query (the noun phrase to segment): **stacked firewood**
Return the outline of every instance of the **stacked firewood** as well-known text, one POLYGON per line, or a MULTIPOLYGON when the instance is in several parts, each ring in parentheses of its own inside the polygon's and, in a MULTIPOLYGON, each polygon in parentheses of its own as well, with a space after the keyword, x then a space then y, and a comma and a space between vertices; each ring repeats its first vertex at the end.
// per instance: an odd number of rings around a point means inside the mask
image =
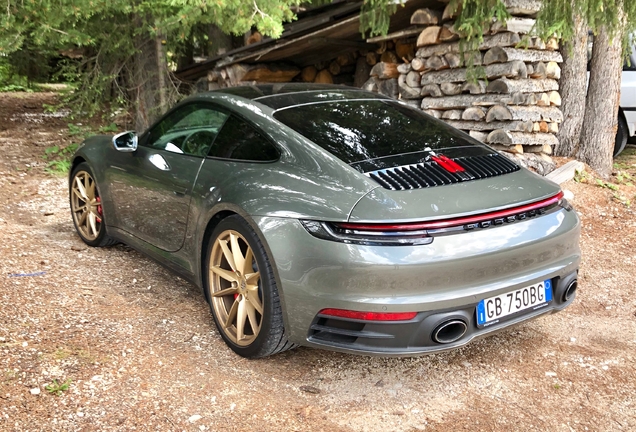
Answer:
POLYGON ((443 120, 461 130, 543 173, 554 167, 549 156, 558 141, 555 135, 563 118, 558 82, 562 57, 556 40, 543 41, 531 33, 540 4, 539 0, 503 0, 512 16, 504 25, 494 22, 476 51, 462 53, 460 49, 460 34, 454 28, 454 17, 448 6, 443 10, 420 9, 411 16, 412 28, 394 35, 409 34, 416 36, 417 51, 413 59, 404 58, 395 63, 383 62, 374 66, 364 87, 371 90, 397 86, 400 99, 413 106, 419 107, 430 115, 443 120))
POLYGON ((361 54, 357 51, 353 51, 338 56, 332 59, 318 62, 312 65, 306 66, 302 69, 300 75, 295 80, 310 83, 335 84, 354 85, 356 66, 356 61, 361 54))

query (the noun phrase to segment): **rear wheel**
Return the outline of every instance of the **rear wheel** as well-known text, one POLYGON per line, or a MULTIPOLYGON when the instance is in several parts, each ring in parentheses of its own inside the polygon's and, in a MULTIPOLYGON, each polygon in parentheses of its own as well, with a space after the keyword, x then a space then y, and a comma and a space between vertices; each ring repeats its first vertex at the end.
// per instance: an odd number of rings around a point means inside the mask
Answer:
POLYGON ((221 221, 212 234, 207 253, 207 273, 206 289, 215 323, 222 337, 228 346, 239 355, 249 358, 258 358, 278 353, 293 347, 286 338, 278 292, 273 272, 262 243, 254 231, 245 220, 238 216, 231 216, 221 221))
POLYGON ((626 145, 629 135, 629 130, 625 119, 624 118, 622 113, 619 113, 617 129, 617 132, 613 154, 614 157, 618 156, 624 149, 626 145))
POLYGON ((74 224, 77 232, 81 239, 87 244, 95 247, 112 245, 116 242, 106 235, 101 199, 98 188, 91 171, 87 163, 83 162, 74 168, 71 177, 70 188, 70 205, 74 224))

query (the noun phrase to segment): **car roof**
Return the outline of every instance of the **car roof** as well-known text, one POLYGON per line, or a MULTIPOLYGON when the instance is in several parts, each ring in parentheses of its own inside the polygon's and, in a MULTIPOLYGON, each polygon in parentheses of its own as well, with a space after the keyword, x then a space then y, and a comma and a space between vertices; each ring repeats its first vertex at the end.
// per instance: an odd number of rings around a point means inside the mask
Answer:
POLYGON ((277 110, 310 103, 335 101, 369 99, 391 99, 384 96, 357 88, 337 85, 304 83, 283 83, 281 84, 266 84, 226 88, 212 91, 207 93, 214 95, 227 94, 253 100, 277 110))

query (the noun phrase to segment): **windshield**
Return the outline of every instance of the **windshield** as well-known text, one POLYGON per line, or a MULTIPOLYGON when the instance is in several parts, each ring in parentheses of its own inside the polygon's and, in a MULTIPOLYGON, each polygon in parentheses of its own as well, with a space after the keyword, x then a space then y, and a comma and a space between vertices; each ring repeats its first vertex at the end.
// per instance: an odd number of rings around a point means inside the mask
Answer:
POLYGON ((393 101, 373 100, 349 101, 312 104, 291 107, 275 112, 274 117, 350 165, 385 157, 432 150, 433 151, 456 147, 482 147, 477 142, 442 122, 419 111, 393 101))

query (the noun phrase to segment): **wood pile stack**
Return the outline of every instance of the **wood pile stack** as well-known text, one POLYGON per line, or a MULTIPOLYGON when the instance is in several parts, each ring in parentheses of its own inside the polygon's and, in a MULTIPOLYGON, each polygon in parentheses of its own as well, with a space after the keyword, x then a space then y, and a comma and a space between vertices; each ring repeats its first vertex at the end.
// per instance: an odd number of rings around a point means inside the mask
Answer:
POLYGON ((558 82, 562 57, 556 40, 543 41, 530 33, 541 5, 540 0, 503 0, 513 17, 504 25, 494 21, 477 52, 460 54, 460 36, 454 27, 453 15, 448 6, 443 10, 420 9, 411 16, 413 27, 375 40, 393 39, 394 43, 406 44, 414 40, 417 50, 413 58, 402 58, 397 62, 381 62, 373 66, 364 88, 386 94, 386 89, 396 88, 400 99, 413 106, 420 107, 427 113, 442 120, 501 151, 525 165, 537 169, 542 175, 555 167, 549 156, 558 141, 555 135, 563 118, 558 82), (466 66, 469 62, 477 67, 473 70, 484 79, 471 80, 466 66))

